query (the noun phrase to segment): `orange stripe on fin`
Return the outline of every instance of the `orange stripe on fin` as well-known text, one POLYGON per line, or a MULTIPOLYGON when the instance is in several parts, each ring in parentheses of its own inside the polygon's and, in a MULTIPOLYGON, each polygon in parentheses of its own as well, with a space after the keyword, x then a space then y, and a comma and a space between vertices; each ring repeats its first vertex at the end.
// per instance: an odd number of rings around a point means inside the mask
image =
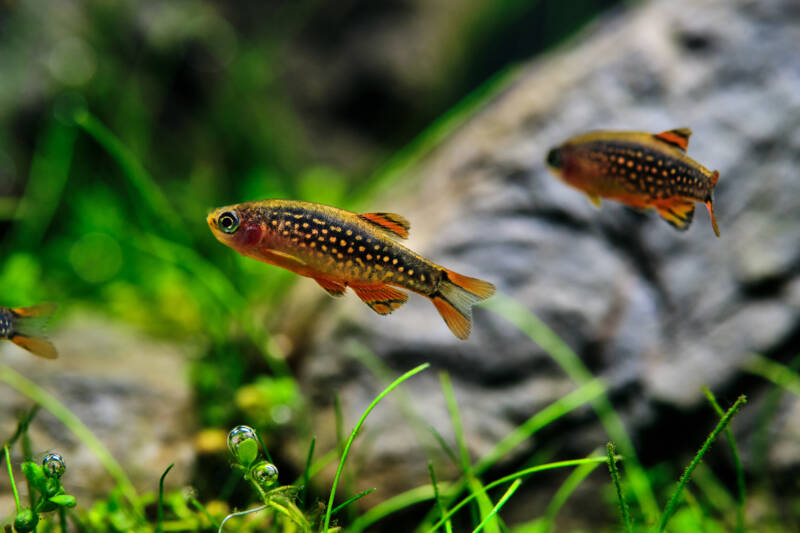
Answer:
POLYGON ((687 127, 683 127, 667 131, 654 135, 656 138, 671 145, 675 146, 683 151, 687 151, 689 139, 693 131, 687 127))
POLYGON ((58 355, 56 349, 53 344, 46 340, 41 338, 29 337, 17 334, 11 337, 11 341, 18 346, 38 356, 50 359, 56 359, 58 355))
POLYGON ((384 230, 389 232, 394 235, 404 239, 408 238, 410 223, 403 217, 393 213, 378 212, 374 213, 368 213, 360 214, 359 217, 366 221, 375 225, 384 230))
POLYGON ((378 314, 385 315, 389 314, 403 305, 408 300, 408 295, 401 291, 393 288, 387 285, 371 285, 367 286, 351 285, 351 287, 359 298, 378 314))
POLYGON ((659 214, 671 225, 680 231, 687 231, 693 219, 695 205, 693 201, 677 201, 665 206, 661 206, 657 207, 659 214))

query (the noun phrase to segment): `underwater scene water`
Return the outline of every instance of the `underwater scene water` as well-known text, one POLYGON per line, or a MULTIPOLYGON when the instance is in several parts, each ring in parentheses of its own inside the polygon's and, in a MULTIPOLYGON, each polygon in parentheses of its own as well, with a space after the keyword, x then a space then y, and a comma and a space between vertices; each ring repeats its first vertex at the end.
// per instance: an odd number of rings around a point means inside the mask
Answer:
POLYGON ((800 9, 793 0, 507 1, 286 1, 0 2, 0 486, 0 526, 7 532, 645 532, 800 532, 800 248, 800 9))

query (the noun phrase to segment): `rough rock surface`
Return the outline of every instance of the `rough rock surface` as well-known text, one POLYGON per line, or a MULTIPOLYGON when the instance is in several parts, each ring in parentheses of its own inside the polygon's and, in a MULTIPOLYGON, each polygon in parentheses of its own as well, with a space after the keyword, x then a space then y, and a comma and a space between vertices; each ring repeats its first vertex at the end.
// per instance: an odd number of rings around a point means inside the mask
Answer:
MULTIPOLYGON (((171 462, 177 463, 166 482, 171 486, 179 486, 189 478, 194 460, 193 440, 194 424, 191 408, 191 393, 185 378, 185 355, 173 345, 154 341, 125 328, 91 317, 78 317, 68 320, 53 333, 52 340, 59 350, 59 358, 51 361, 35 357, 7 342, 0 343, 0 361, 53 395, 87 425, 121 465, 139 492, 157 491, 159 477, 171 462)), ((30 428, 33 452, 39 460, 48 450, 61 453, 67 464, 64 486, 86 504, 86 497, 106 496, 115 483, 88 448, 84 445, 50 413, 41 409, 30 428)), ((0 435, 7 437, 13 433, 17 422, 11 414, 29 411, 34 402, 0 381, 0 412, 9 414, 0 419, 0 435)), ((6 475, 0 478, 0 493, 9 493, 6 475)), ((18 452, 13 462, 17 465, 21 459, 18 452)))
MULTIPOLYGON (((412 222, 411 247, 456 271, 491 280, 551 326, 611 388, 610 397, 636 439, 657 461, 660 439, 693 450, 714 421, 699 387, 706 384, 726 402, 743 392, 756 396, 766 388, 762 380, 742 378, 741 366, 753 350, 784 361, 796 353, 800 336, 800 182, 797 178, 800 149, 800 4, 792 0, 730 1, 657 0, 599 21, 590 31, 546 57, 524 66, 511 83, 410 173, 404 183, 374 208, 400 212, 412 222), (702 205, 687 233, 678 233, 652 213, 640 214, 608 201, 598 212, 583 195, 557 181, 544 166, 546 150, 570 136, 590 129, 635 129, 655 132, 683 125, 695 130, 687 153, 722 175, 715 194, 722 239, 715 238, 702 205), (700 424, 685 428, 684 416, 700 424)), ((378 317, 352 296, 329 307, 306 351, 300 377, 324 418, 332 418, 330 398, 337 390, 351 425, 382 386, 351 354, 356 345, 366 346, 397 374, 425 360, 452 375, 472 455, 478 456, 524 420, 574 387, 548 356, 506 321, 483 310, 476 311, 472 337, 464 343, 452 336, 427 300, 416 296, 389 318, 378 317)), ((423 451, 396 404, 387 403, 370 416, 363 471, 377 473, 366 485, 406 487, 427 481, 423 451)), ((405 408, 414 410, 445 436, 453 434, 436 374, 430 371, 406 384, 405 408)), ((564 457, 584 455, 606 441, 588 409, 570 417, 571 425, 542 437, 564 457)), ((800 443, 785 438, 777 452, 782 466, 800 464, 800 443)), ((540 441, 530 443, 518 453, 528 454, 540 441)))

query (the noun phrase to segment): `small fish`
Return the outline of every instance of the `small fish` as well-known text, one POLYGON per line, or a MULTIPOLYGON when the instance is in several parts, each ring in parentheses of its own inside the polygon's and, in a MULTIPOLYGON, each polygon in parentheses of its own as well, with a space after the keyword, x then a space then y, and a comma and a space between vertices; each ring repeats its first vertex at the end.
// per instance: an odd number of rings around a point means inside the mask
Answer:
POLYGON ((43 337, 45 328, 50 317, 57 308, 56 304, 46 303, 30 307, 15 308, 0 307, 0 339, 8 340, 36 355, 50 359, 56 359, 58 354, 54 346, 43 337))
POLYGON ((704 202, 710 214, 712 227, 718 238, 720 234, 713 208, 713 191, 719 178, 719 172, 709 170, 685 154, 692 131, 688 128, 680 128, 660 133, 599 131, 573 137, 558 147, 551 149, 547 155, 547 164, 554 173, 567 184, 584 192, 593 204, 600 208, 602 197, 642 209, 654 208, 669 223, 679 230, 687 230, 693 218, 695 202, 704 202))
POLYGON ((392 213, 371 213, 359 214, 315 203, 283 200, 265 200, 234 205, 216 209, 206 218, 211 230, 218 240, 243 255, 287 269, 300 275, 312 278, 332 296, 342 296, 348 286, 375 312, 382 315, 391 313, 407 301, 407 294, 393 287, 406 289, 430 298, 452 332, 460 339, 467 339, 471 329, 471 306, 494 294, 495 288, 491 283, 458 274, 433 263, 395 241, 408 237, 409 223, 402 217, 392 213))

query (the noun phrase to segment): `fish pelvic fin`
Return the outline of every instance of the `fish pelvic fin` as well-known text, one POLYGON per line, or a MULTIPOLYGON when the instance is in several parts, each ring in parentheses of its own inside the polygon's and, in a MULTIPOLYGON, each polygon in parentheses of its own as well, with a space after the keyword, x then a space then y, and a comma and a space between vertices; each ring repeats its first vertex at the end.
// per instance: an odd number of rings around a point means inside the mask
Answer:
POLYGON ((658 140, 674 146, 685 152, 688 147, 689 138, 693 131, 687 127, 683 127, 662 132, 654 135, 658 140))
POLYGON ((332 296, 335 297, 339 297, 343 296, 346 290, 346 285, 343 283, 335 281, 322 278, 313 278, 316 282, 332 296))
POLYGON ((363 286, 355 285, 351 285, 351 287, 358 297, 374 311, 381 315, 387 315, 402 306, 408 300, 408 294, 384 284, 379 285, 367 285, 363 286))
POLYGON ((403 217, 394 213, 377 212, 373 213, 366 213, 357 215, 363 220, 372 224, 394 236, 404 239, 408 238, 410 227, 410 223, 403 217))
POLYGON ((593 205, 595 207, 599 210, 602 206, 602 199, 598 194, 588 193, 587 192, 587 196, 590 201, 593 205))
POLYGON ((40 337, 31 337, 17 333, 9 339, 16 345, 38 356, 49 359, 56 359, 58 355, 55 346, 49 341, 40 337))
POLYGON ((662 218, 679 231, 687 231, 693 219, 695 204, 693 200, 680 200, 665 206, 660 206, 656 208, 662 218))
POLYGON ((488 282, 456 273, 443 268, 445 278, 440 282, 438 290, 431 297, 432 301, 447 325, 456 337, 463 340, 468 338, 471 332, 472 306, 492 296, 495 291, 495 286, 488 282))

